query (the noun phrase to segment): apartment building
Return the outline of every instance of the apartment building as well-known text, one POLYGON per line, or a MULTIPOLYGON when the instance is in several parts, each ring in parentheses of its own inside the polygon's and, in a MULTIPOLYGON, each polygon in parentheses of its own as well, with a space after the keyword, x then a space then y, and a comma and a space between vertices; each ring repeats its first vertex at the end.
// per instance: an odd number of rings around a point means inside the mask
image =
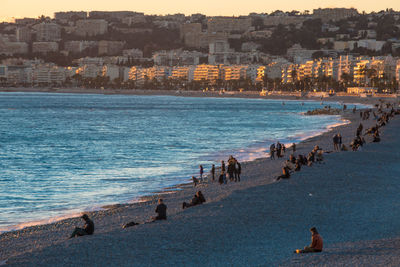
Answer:
POLYGON ((57 65, 51 64, 39 64, 41 65, 34 66, 32 74, 32 80, 33 84, 41 86, 50 85, 59 85, 65 82, 66 77, 65 70, 64 68, 56 66, 57 65))
POLYGON ((317 9, 313 9, 313 18, 318 18, 325 22, 332 20, 332 21, 336 21, 359 15, 357 9, 353 8, 321 8, 317 9))
POLYGON ((32 45, 32 52, 35 53, 43 53, 43 54, 51 52, 56 52, 59 50, 59 46, 57 42, 34 42, 32 45))
POLYGON ((64 45, 64 50, 69 52, 72 53, 80 53, 84 51, 86 49, 93 48, 97 48, 98 46, 98 42, 94 41, 66 41, 64 45))
POLYGON ((98 48, 98 54, 101 55, 107 55, 111 56, 113 55, 117 55, 121 54, 124 48, 125 44, 125 42, 123 41, 108 41, 102 40, 104 41, 99 41, 98 48))
POLYGON ((219 71, 219 67, 216 65, 212 65, 200 64, 202 65, 197 65, 195 69, 194 68, 193 80, 196 81, 204 81, 202 80, 213 82, 220 78, 219 71))
POLYGON ((252 25, 252 21, 251 18, 247 17, 240 18, 228 17, 212 17, 214 18, 209 18, 207 22, 207 29, 209 33, 217 32, 238 33, 243 33, 251 29, 252 25))
POLYGON ((87 12, 85 11, 71 11, 67 12, 58 12, 54 13, 54 16, 56 20, 66 23, 66 22, 79 19, 86 19, 87 17, 87 12))
POLYGON ((108 31, 108 23, 106 20, 102 19, 88 19, 84 20, 78 20, 76 23, 76 28, 75 33, 76 35, 84 37, 89 36, 94 36, 106 34, 108 31))
POLYGON ((36 41, 41 42, 57 42, 61 40, 61 27, 55 23, 42 22, 42 23, 37 24, 32 27, 36 32, 36 41))

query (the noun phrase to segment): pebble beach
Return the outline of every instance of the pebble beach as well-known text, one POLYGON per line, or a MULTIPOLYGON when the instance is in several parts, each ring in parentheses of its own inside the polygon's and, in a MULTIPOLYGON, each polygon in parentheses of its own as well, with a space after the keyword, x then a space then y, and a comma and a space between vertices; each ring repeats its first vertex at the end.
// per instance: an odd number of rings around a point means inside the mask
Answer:
MULTIPOLYGON (((208 180, 196 187, 191 184, 184 184, 144 198, 139 203, 114 205, 99 211, 87 213, 95 223, 95 235, 68 240, 69 235, 74 228, 83 224, 80 218, 70 218, 50 224, 28 227, 18 231, 0 234, 0 265, 11 266, 121 266, 259 266, 398 266, 400 262, 397 250, 399 242, 400 216, 396 211, 400 201, 398 194, 400 186, 398 162, 400 155, 397 151, 400 143, 397 137, 400 121, 396 116, 381 131, 381 143, 371 143, 371 137, 366 137, 367 144, 359 151, 324 153, 324 161, 295 173, 288 180, 274 181, 280 173, 283 162, 288 158, 288 151, 283 159, 275 160, 262 158, 242 164, 242 182, 223 185, 208 180), (309 244, 310 236, 308 229, 313 226, 317 227, 324 240, 324 252, 311 255, 293 254, 294 250, 309 244), (156 203, 161 196, 168 207, 168 221, 147 223, 154 214, 156 203), (182 201, 189 201, 197 190, 202 190, 207 202, 202 205, 182 210, 182 201), (132 220, 141 224, 123 230, 122 225, 132 220)), ((316 144, 326 151, 333 151, 332 135, 340 131, 346 146, 353 140, 360 118, 358 112, 354 115, 350 111, 342 116, 350 123, 332 129, 324 134, 310 138, 298 144, 296 153, 307 154, 316 144)), ((375 125, 373 118, 362 122, 365 129, 375 125)), ((367 103, 374 104, 378 99, 368 99, 367 103)))

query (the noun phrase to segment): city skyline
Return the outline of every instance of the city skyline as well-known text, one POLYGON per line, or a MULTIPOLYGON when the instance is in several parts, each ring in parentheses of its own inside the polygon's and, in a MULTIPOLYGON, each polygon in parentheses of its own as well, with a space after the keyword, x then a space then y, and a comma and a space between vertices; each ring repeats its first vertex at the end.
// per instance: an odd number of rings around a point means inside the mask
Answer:
POLYGON ((373 0, 366 0, 362 1, 356 0, 351 1, 341 0, 330 0, 320 1, 308 0, 300 2, 291 0, 276 2, 258 0, 238 1, 231 1, 223 0, 219 1, 205 0, 198 4, 194 4, 190 2, 181 0, 164 1, 158 0, 143 2, 132 2, 128 3, 124 0, 116 0, 111 3, 108 1, 87 1, 83 2, 76 0, 71 0, 66 3, 61 3, 48 0, 33 1, 23 0, 18 1, 4 0, 0 12, 0 21, 11 21, 15 18, 30 17, 37 17, 43 15, 53 17, 54 12, 63 11, 86 11, 101 10, 114 11, 125 10, 141 12, 158 15, 181 13, 188 15, 196 13, 201 13, 210 16, 232 16, 247 15, 252 12, 261 13, 265 12, 269 13, 275 10, 291 11, 296 10, 300 11, 309 10, 311 13, 314 8, 338 8, 342 7, 347 8, 355 8, 360 12, 364 11, 368 12, 384 10, 391 7, 395 10, 400 10, 400 1, 384 0, 377 2, 373 0))

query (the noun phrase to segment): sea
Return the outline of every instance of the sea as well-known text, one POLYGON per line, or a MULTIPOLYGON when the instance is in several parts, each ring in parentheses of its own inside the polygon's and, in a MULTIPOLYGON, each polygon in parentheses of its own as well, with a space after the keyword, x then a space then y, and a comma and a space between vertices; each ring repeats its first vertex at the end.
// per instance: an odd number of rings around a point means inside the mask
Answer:
POLYGON ((105 205, 138 201, 141 197, 187 181, 194 175, 198 176, 200 164, 204 166, 205 173, 209 173, 212 163, 219 167, 219 162, 232 155, 240 161, 247 161, 268 156, 269 145, 278 141, 287 144, 297 143, 328 130, 332 126, 344 123, 340 116, 304 116, 303 112, 329 105, 333 108, 341 108, 341 103, 313 101, 292 101, 238 98, 228 98, 81 94, 31 93, 4 93, 0 94, 0 231, 8 231, 71 216, 80 212, 99 209, 105 205))

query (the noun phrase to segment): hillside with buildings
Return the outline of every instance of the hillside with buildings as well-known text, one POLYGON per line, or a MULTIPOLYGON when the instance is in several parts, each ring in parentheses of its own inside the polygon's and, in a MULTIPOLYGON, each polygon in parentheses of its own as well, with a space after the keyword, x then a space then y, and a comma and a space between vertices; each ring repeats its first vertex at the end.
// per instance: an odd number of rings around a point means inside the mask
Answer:
POLYGON ((276 11, 269 14, 252 13, 247 16, 231 17, 210 17, 200 14, 187 15, 181 14, 158 16, 129 11, 109 12, 102 11, 82 12, 56 12, 53 18, 45 17, 16 19, 14 23, 0 23, 0 87, 65 86, 99 88, 105 87, 116 88, 176 89, 199 90, 203 89, 248 90, 286 90, 293 91, 330 90, 343 91, 352 86, 374 87, 381 92, 393 92, 398 90, 400 78, 400 13, 391 9, 367 14, 359 13, 356 9, 327 8, 301 12, 296 11, 288 12, 276 11))

